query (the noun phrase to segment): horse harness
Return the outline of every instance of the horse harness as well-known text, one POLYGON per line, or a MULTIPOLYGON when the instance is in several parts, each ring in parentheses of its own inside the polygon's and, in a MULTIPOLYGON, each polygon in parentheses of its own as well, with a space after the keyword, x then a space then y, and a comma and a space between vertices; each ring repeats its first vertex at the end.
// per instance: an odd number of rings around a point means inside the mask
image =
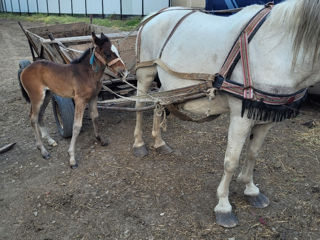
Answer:
MULTIPOLYGON (((229 52, 225 61, 219 72, 215 74, 195 73, 185 73, 174 71, 161 60, 162 53, 171 38, 177 29, 186 18, 198 11, 193 9, 182 17, 180 19, 171 31, 160 51, 158 58, 152 61, 146 61, 140 62, 141 33, 144 26, 148 22, 154 17, 166 11, 166 9, 161 10, 143 23, 137 37, 137 60, 136 69, 157 65, 170 74, 181 79, 194 80, 200 80, 205 82, 195 85, 185 87, 184 90, 187 91, 193 88, 199 89, 199 91, 207 90, 212 88, 226 92, 242 100, 242 107, 241 116, 243 117, 245 110, 248 110, 247 117, 256 120, 269 121, 281 121, 285 119, 296 117, 298 115, 300 106, 302 102, 306 97, 307 89, 303 89, 295 93, 283 95, 267 93, 254 88, 250 73, 248 49, 248 45, 255 34, 264 22, 271 11, 273 6, 273 3, 268 3, 251 19, 243 29, 229 52), (233 71, 240 58, 242 64, 244 83, 242 84, 230 80, 233 71)), ((192 121, 192 119, 181 112, 173 102, 166 107, 176 115, 183 120, 187 120, 192 121)))

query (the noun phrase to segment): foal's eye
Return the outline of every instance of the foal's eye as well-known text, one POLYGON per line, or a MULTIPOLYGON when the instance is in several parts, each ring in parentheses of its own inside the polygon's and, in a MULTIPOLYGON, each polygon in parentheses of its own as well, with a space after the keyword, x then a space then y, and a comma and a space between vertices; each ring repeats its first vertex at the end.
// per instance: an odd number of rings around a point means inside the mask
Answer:
POLYGON ((104 52, 106 57, 109 58, 111 57, 111 53, 108 51, 106 51, 104 52))

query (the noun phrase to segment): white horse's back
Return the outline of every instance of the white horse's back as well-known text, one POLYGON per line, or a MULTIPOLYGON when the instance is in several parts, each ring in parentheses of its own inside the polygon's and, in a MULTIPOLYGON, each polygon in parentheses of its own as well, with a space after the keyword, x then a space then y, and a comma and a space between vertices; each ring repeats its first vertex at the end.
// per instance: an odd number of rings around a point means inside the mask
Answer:
MULTIPOLYGON (((156 60, 163 49, 161 59, 174 71, 188 73, 206 73, 213 74, 218 73, 227 55, 242 29, 247 23, 259 10, 263 8, 263 5, 252 5, 229 17, 224 17, 212 15, 201 12, 196 12, 187 17, 178 27, 167 43, 164 48, 163 47, 173 29, 182 17, 189 13, 191 9, 169 9, 150 20, 141 31, 140 62, 156 60)), ((281 41, 281 37, 274 38, 274 35, 280 35, 284 33, 280 32, 270 33, 270 29, 281 28, 281 25, 270 27, 267 23, 268 19, 263 25, 251 42, 249 46, 249 51, 251 55, 250 64, 252 70, 252 74, 257 88, 266 91, 277 93, 275 86, 281 86, 285 85, 283 93, 291 93, 297 91, 291 83, 291 66, 287 64, 291 57, 292 48, 281 41), (275 80, 268 85, 265 84, 267 81, 266 76, 275 80), (269 69, 272 63, 279 67, 275 73, 273 66, 269 69)), ((170 79, 163 84, 163 88, 167 90, 194 84, 194 81, 180 80, 164 71, 158 66, 158 72, 162 79, 170 79)), ((243 81, 242 76, 242 69, 239 63, 233 71, 232 80, 240 83, 243 81)))
MULTIPOLYGON (((194 65, 195 61, 200 62, 207 60, 210 64, 222 66, 223 58, 217 58, 217 55, 226 55, 243 27, 250 19, 258 11, 263 7, 259 5, 255 5, 246 8, 238 13, 228 17, 224 17, 212 15, 201 12, 196 12, 187 17, 178 27, 176 31, 168 42, 163 51, 162 60, 169 65, 174 66, 174 70, 180 71, 188 69, 188 72, 204 72, 208 73, 207 65, 201 69, 194 65), (190 54, 187 56, 182 56, 186 53, 190 54), (185 61, 180 61, 182 57, 185 61)), ((174 9, 171 8, 156 16, 145 25, 141 34, 141 50, 140 61, 146 61, 153 60, 159 57, 160 51, 168 38, 172 30, 180 19, 192 10, 182 8, 174 9)), ((214 67, 210 70, 212 74, 219 69, 214 67)))

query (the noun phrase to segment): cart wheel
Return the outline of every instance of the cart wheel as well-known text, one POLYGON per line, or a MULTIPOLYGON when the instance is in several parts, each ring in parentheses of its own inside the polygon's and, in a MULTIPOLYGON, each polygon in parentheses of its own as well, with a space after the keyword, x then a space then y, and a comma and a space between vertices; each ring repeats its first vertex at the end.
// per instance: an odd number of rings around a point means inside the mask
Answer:
POLYGON ((21 60, 19 63, 19 68, 22 69, 26 68, 27 66, 31 64, 32 63, 28 60, 21 60))
POLYGON ((72 136, 73 123, 74 117, 74 103, 72 99, 70 98, 64 98, 57 95, 53 95, 52 98, 52 102, 53 112, 57 126, 59 132, 62 137, 67 138, 72 136))
POLYGON ((32 63, 28 60, 21 60, 19 63, 18 78, 19 82, 20 80, 20 76, 23 69, 27 67, 27 66, 31 64, 32 63))

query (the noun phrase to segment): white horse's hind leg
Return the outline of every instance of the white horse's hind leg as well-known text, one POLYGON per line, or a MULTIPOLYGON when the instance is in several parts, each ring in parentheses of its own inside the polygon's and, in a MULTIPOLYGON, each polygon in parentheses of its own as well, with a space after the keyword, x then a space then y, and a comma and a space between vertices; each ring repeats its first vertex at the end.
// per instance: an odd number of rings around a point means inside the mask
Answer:
MULTIPOLYGON (((147 67, 143 68, 139 68, 136 73, 137 79, 138 80, 137 85, 137 95, 145 95, 148 91, 150 88, 151 84, 155 77, 157 73, 156 67, 147 67)), ((136 124, 134 132, 134 137, 133 154, 137 157, 142 157, 147 156, 148 152, 142 137, 143 134, 142 129, 142 121, 143 113, 141 112, 136 112, 136 124)), ((140 108, 140 107, 144 106, 144 103, 138 102, 136 102, 136 108, 140 108)))
POLYGON ((231 111, 230 116, 230 122, 228 134, 228 140, 227 149, 225 154, 224 165, 224 173, 221 181, 219 185, 217 190, 217 194, 219 201, 215 208, 215 212, 216 220, 218 224, 224 227, 233 227, 237 225, 238 221, 236 217, 232 211, 232 207, 228 200, 230 182, 235 171, 238 166, 239 162, 239 158, 244 144, 252 126, 252 121, 246 118, 243 118, 240 116, 238 111, 231 111))
POLYGON ((269 202, 268 198, 261 193, 258 187, 254 184, 253 179, 253 172, 256 158, 261 147, 267 134, 270 129, 274 124, 269 122, 268 124, 258 125, 254 126, 251 133, 250 140, 248 148, 247 156, 243 167, 241 172, 238 177, 238 179, 246 184, 246 187, 244 193, 247 197, 248 200, 251 205, 258 208, 262 208, 268 206, 269 202))

